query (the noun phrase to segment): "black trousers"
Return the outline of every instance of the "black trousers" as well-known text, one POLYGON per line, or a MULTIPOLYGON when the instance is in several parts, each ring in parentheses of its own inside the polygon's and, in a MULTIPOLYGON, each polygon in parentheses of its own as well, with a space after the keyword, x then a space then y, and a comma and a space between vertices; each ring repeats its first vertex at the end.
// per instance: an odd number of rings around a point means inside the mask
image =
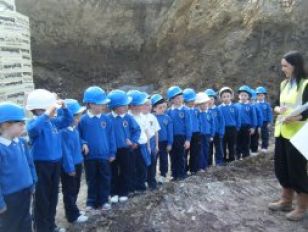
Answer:
POLYGON ((85 160, 84 165, 85 163, 85 169, 86 179, 88 187, 87 196, 87 200, 86 205, 91 207, 98 208, 102 206, 104 204, 108 202, 108 198, 110 194, 111 184, 111 169, 109 160, 85 160))
POLYGON ((280 184, 285 188, 290 188, 294 190, 298 193, 304 193, 308 194, 308 184, 307 165, 307 161, 301 153, 291 144, 289 140, 282 137, 276 137, 275 144, 275 153, 274 160, 275 174, 280 184))
POLYGON ((142 149, 147 149, 145 146, 147 145, 138 145, 140 146, 136 149, 134 149, 135 157, 135 169, 134 174, 135 174, 133 178, 134 180, 134 189, 137 191, 144 191, 146 190, 146 186, 145 183, 147 179, 147 167, 144 159, 142 153, 142 149), (144 147, 141 147, 142 146, 144 147))
POLYGON ((172 149, 171 154, 170 152, 171 158, 171 163, 172 175, 174 179, 181 179, 186 177, 185 166, 185 150, 184 146, 185 140, 185 136, 181 135, 175 135, 174 138, 172 149))
POLYGON ((259 133, 258 129, 260 128, 257 127, 254 132, 251 136, 251 141, 250 148, 251 152, 255 152, 254 153, 258 152, 259 142, 259 133))
POLYGON ((250 126, 244 125, 243 124, 238 133, 237 140, 237 159, 241 159, 240 158, 242 154, 243 158, 248 157, 250 154, 250 147, 251 141, 250 130, 250 126))
POLYGON ((185 163, 186 167, 185 169, 186 171, 190 171, 191 173, 195 173, 198 171, 199 167, 199 158, 201 146, 201 136, 199 132, 194 132, 192 135, 190 147, 190 149, 185 151, 185 163), (188 153, 189 155, 189 161, 188 158, 188 153))
POLYGON ((237 140, 237 132, 238 134, 236 127, 231 126, 225 127, 225 134, 223 140, 224 162, 230 162, 235 160, 235 152, 237 140), (228 150, 228 157, 227 154, 227 148, 228 150))
POLYGON ((119 148, 117 151, 116 155, 116 159, 112 162, 111 167, 112 171, 111 188, 111 195, 127 196, 129 191, 129 186, 131 174, 130 171, 130 167, 131 153, 130 148, 119 148))
POLYGON ((221 138, 219 134, 215 134, 213 141, 210 142, 209 147, 208 164, 209 166, 213 165, 213 160, 214 146, 215 148, 215 157, 216 165, 222 165, 224 161, 223 148, 223 138, 221 138))
POLYGON ((168 172, 168 158, 167 145, 168 145, 167 141, 163 141, 159 142, 159 150, 158 155, 159 159, 160 175, 164 177, 166 177, 166 176, 168 172))
POLYGON ((150 139, 151 155, 150 153, 151 159, 151 164, 147 169, 147 182, 150 189, 156 189, 157 187, 156 175, 157 161, 157 155, 156 144, 155 137, 153 137, 150 139))
POLYGON ((58 201, 59 183, 60 180, 61 164, 60 162, 35 161, 35 165, 38 178, 38 183, 37 181, 36 188, 34 198, 34 225, 35 231, 40 232, 53 232, 56 227, 55 221, 56 209, 58 201))
POLYGON ((7 209, 4 213, 0 214, 0 232, 32 232, 32 222, 30 214, 30 204, 32 193, 32 188, 27 188, 20 191, 4 196, 4 200, 6 204, 7 209))
POLYGON ((264 122, 262 127, 261 128, 261 132, 262 146, 261 144, 262 149, 267 149, 269 145, 269 135, 268 122, 264 122))
POLYGON ((69 222, 73 222, 77 220, 77 219, 80 215, 79 209, 76 203, 77 201, 78 196, 80 188, 81 177, 82 173, 82 164, 79 164, 75 165, 75 176, 72 176, 68 175, 62 168, 61 176, 62 190, 63 196, 63 200, 66 218, 69 222))

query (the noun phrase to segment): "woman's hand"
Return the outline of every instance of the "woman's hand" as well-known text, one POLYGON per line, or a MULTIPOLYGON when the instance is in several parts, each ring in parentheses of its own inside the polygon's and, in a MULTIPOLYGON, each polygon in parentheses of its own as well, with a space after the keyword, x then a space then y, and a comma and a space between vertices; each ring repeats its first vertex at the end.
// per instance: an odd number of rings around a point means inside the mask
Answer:
POLYGON ((284 123, 288 123, 292 122, 299 121, 302 119, 302 115, 297 115, 299 116, 286 117, 284 121, 284 123))

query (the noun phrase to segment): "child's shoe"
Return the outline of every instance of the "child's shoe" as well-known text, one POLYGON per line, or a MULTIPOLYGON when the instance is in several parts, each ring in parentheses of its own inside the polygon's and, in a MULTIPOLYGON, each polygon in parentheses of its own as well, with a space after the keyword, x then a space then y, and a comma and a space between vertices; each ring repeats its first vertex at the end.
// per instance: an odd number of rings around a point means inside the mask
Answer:
POLYGON ((111 204, 107 203, 105 203, 102 207, 101 209, 102 211, 106 211, 111 210, 111 204))
POLYGON ((123 196, 119 197, 119 202, 122 203, 127 201, 128 199, 128 197, 126 196, 123 196))
POLYGON ((113 203, 118 203, 119 202, 119 198, 118 195, 115 195, 111 197, 110 202, 113 203))
POLYGON ((87 221, 88 221, 88 216, 82 215, 80 215, 75 222, 78 223, 83 223, 87 221))

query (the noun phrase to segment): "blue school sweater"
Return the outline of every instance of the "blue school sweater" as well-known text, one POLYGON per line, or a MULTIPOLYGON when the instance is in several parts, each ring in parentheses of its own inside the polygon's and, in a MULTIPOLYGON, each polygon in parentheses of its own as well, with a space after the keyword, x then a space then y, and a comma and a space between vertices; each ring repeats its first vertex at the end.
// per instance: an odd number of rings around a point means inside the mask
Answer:
POLYGON ((203 135, 207 135, 211 137, 214 137, 215 133, 216 130, 213 116, 211 111, 209 110, 205 111, 200 111, 199 115, 200 127, 200 133, 203 135))
POLYGON ((192 108, 186 107, 189 112, 191 120, 191 127, 192 133, 200 132, 200 128, 199 117, 199 111, 198 109, 194 107, 192 108))
POLYGON ((257 127, 262 127, 264 119, 263 118, 263 114, 262 110, 258 104, 253 104, 252 103, 253 107, 255 107, 257 119, 257 127))
POLYGON ((73 116, 67 109, 63 109, 61 116, 53 118, 49 118, 49 115, 43 114, 30 121, 27 126, 27 130, 29 135, 31 146, 31 153, 35 161, 45 161, 56 162, 61 160, 62 156, 61 141, 61 137, 59 133, 59 130, 67 127, 71 124, 73 120, 73 116))
POLYGON ((23 189, 33 187, 37 179, 34 165, 32 157, 29 152, 26 142, 21 138, 10 141, 5 139, 1 137, 0 140, 0 209, 5 208, 6 204, 4 200, 4 196, 23 190, 23 189))
POLYGON ((103 114, 96 116, 92 115, 88 112, 81 117, 78 127, 81 139, 83 144, 87 144, 89 148, 89 154, 85 155, 85 160, 109 160, 110 158, 115 156, 116 152, 116 145, 113 127, 112 122, 108 116, 103 114))
POLYGON ((75 165, 81 164, 83 161, 83 157, 81 147, 81 143, 79 133, 77 129, 72 127, 68 127, 68 128, 63 129, 60 131, 62 144, 62 153, 63 151, 62 166, 63 168, 66 173, 70 173, 75 172, 75 165))
POLYGON ((140 137, 141 131, 140 127, 133 117, 130 115, 126 113, 126 114, 122 116, 114 114, 113 112, 108 114, 108 116, 113 124, 113 128, 115 132, 115 136, 116 148, 118 149, 123 148, 127 148, 128 146, 126 140, 129 139, 132 143, 137 144, 140 137))
POLYGON ((263 122, 266 123, 272 123, 273 120, 273 116, 272 109, 269 103, 265 101, 263 102, 258 102, 257 105, 262 109, 263 115, 263 122))
POLYGON ((191 123, 190 113, 189 112, 186 107, 182 106, 178 108, 170 107, 172 108, 168 109, 167 113, 170 117, 172 119, 173 125, 173 134, 174 136, 179 135, 184 135, 187 141, 190 141, 192 136, 191 123))
POLYGON ((166 114, 161 114, 163 115, 156 115, 158 121, 161 128, 158 133, 159 133, 159 142, 166 141, 167 141, 168 145, 172 146, 171 145, 173 144, 173 123, 170 117, 166 114))
POLYGON ((209 110, 212 114, 214 122, 215 128, 215 134, 219 136, 219 137, 223 137, 225 132, 225 121, 223 116, 222 113, 221 109, 214 105, 214 106, 209 109, 209 110))
POLYGON ((225 126, 226 127, 236 127, 238 131, 239 130, 241 125, 241 119, 239 110, 233 103, 227 104, 229 105, 223 104, 219 105, 219 109, 221 110, 223 118, 224 118, 225 126))
POLYGON ((242 103, 235 103, 236 107, 238 107, 240 113, 241 121, 241 126, 248 126, 251 128, 256 128, 257 126, 257 119, 256 110, 254 106, 249 103, 246 104, 242 103))

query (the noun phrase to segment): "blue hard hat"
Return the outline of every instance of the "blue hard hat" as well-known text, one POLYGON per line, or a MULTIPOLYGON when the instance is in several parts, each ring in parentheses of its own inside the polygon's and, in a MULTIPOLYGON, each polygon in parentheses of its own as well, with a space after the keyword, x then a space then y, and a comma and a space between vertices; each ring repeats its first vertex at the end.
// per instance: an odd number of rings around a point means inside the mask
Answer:
POLYGON ((117 89, 112 91, 106 96, 110 99, 109 106, 110 110, 111 109, 122 106, 126 106, 130 104, 132 100, 132 97, 129 96, 122 90, 117 89))
POLYGON ((6 102, 4 102, 0 104, 0 123, 8 122, 13 121, 24 121, 28 118, 26 118, 24 109, 20 106, 14 103, 6 102))
POLYGON ((90 103, 100 105, 104 104, 108 104, 110 100, 107 97, 105 91, 101 88, 97 86, 91 86, 85 90, 83 99, 83 103, 90 103))
POLYGON ((248 86, 246 85, 241 86, 238 90, 238 93, 242 92, 246 92, 247 94, 251 96, 251 88, 248 86))
POLYGON ((182 89, 178 86, 174 86, 170 87, 167 91, 167 96, 168 100, 170 100, 176 96, 181 94, 183 93, 182 89))
POLYGON ((252 100, 256 100, 257 98, 257 94, 255 90, 254 89, 250 89, 251 97, 252 100))
POLYGON ((196 97, 196 93, 193 89, 189 88, 187 88, 183 90, 183 98, 185 102, 190 102, 195 101, 196 97))
POLYGON ((205 92, 209 97, 217 97, 217 93, 212 89, 206 89, 205 92))
POLYGON ((265 87, 261 86, 260 86, 256 88, 256 93, 259 94, 267 94, 267 89, 265 87))
POLYGON ((158 103, 159 102, 163 101, 165 99, 159 94, 156 94, 152 95, 150 99, 151 99, 152 106, 153 105, 154 105, 158 103))
POLYGON ((132 98, 132 102, 131 100, 130 105, 134 106, 138 106, 143 105, 148 101, 148 95, 144 92, 142 92, 138 90, 131 90, 129 91, 128 91, 127 95, 132 98))
POLYGON ((64 101, 68 109, 72 114, 73 115, 79 114, 85 111, 86 109, 86 107, 82 106, 80 106, 79 102, 77 100, 73 99, 65 99, 64 101))

